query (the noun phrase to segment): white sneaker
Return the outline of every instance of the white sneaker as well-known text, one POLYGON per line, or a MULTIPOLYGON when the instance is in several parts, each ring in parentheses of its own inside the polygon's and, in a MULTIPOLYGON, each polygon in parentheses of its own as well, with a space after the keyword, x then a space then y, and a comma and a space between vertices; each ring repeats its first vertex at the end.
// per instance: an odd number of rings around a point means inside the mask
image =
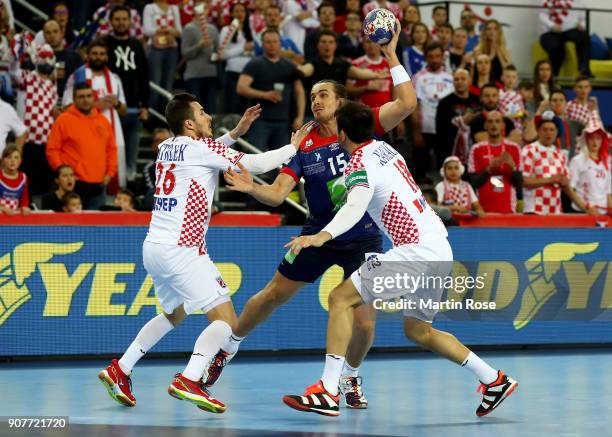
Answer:
POLYGON ((341 378, 340 385, 340 391, 344 396, 347 408, 360 409, 366 409, 368 406, 368 402, 363 394, 362 387, 362 379, 359 375, 358 377, 353 377, 341 378))

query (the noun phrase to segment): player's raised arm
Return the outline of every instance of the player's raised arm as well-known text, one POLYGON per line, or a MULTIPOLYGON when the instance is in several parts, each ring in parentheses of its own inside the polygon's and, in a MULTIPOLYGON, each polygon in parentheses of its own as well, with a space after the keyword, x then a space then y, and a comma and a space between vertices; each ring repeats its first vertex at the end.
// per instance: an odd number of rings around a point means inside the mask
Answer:
POLYGON ((231 146, 235 143, 237 139, 246 134, 250 128, 253 122, 259 118, 261 114, 262 109, 259 103, 253 106, 246 109, 243 115, 238 123, 234 129, 215 140, 227 146, 231 146))
POLYGON ((409 76, 396 55, 396 49, 401 29, 399 20, 396 20, 397 28, 392 39, 388 44, 381 46, 381 50, 388 60, 390 71, 395 89, 394 89, 396 97, 393 101, 387 103, 382 106, 379 113, 380 123, 385 131, 389 131, 398 125, 414 111, 417 105, 417 98, 409 76))

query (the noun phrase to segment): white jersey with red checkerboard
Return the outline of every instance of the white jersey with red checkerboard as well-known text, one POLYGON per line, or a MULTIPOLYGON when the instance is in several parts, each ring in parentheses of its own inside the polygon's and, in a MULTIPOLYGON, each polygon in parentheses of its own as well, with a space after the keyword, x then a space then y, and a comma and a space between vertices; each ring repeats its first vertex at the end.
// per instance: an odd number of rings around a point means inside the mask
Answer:
POLYGON ((46 144, 54 119, 52 112, 56 105, 58 100, 57 86, 53 80, 43 78, 35 71, 25 70, 21 70, 20 81, 20 89, 23 93, 23 115, 24 123, 28 129, 27 143, 46 144))
POLYGON ((235 165, 244 155, 211 138, 193 138, 185 136, 169 138, 160 144, 156 162, 156 175, 154 207, 146 240, 156 243, 200 248, 200 253, 206 253, 205 236, 211 216, 212 202, 218 179, 219 172, 235 165))
POLYGON ((360 186, 373 190, 373 196, 368 206, 367 211, 371 217, 390 239, 395 247, 407 244, 418 244, 422 238, 434 235, 445 237, 447 233, 444 226, 436 214, 426 202, 418 186, 413 179, 402 156, 394 149, 383 141, 372 141, 354 151, 344 172, 347 189, 349 193, 354 187, 360 186))
MULTIPOLYGON (((553 145, 549 146, 545 146, 536 141, 523 147, 521 155, 523 177, 535 178, 540 179, 547 178, 561 174, 569 177, 566 155, 559 150, 553 145)), ((534 188, 523 188, 524 212, 547 215, 548 214, 559 214, 562 212, 561 203, 561 187, 557 184, 549 184, 534 188)))

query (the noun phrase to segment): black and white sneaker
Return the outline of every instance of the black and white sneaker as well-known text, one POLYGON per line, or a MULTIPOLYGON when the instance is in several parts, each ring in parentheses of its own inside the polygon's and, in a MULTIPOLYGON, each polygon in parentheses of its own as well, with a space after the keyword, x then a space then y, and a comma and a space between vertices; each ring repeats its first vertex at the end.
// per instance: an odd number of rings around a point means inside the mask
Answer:
POLYGON ((362 387, 362 379, 359 375, 358 377, 350 377, 342 378, 340 382, 340 391, 344 396, 347 408, 358 409, 366 409, 368 406, 368 402, 363 394, 362 387))
POLYGON ((340 394, 332 395, 325 389, 321 381, 308 387, 303 395, 287 395, 283 397, 283 402, 290 407, 299 411, 310 412, 328 416, 339 416, 339 408, 340 394))
POLYGON ((496 407, 512 393, 518 385, 518 382, 507 376, 500 370, 498 370, 498 376, 497 380, 489 384, 481 383, 476 392, 481 392, 483 396, 483 399, 476 412, 477 416, 481 417, 486 415, 493 411, 496 407))

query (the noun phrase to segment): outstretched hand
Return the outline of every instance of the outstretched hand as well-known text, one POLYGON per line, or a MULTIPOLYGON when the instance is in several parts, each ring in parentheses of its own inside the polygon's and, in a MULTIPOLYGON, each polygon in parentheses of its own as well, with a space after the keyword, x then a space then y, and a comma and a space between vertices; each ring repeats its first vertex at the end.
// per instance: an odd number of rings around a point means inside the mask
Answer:
POLYGON ((240 137, 246 134, 250 128, 253 122, 260 117, 262 110, 261 106, 258 103, 257 105, 247 108, 237 125, 232 132, 232 137, 235 138, 240 137))
POLYGON ((249 193, 254 189, 253 177, 244 165, 239 162, 237 165, 240 170, 240 173, 237 172, 230 167, 223 173, 227 186, 231 190, 245 193, 249 193))
POLYGON ((303 140, 314 127, 317 123, 314 121, 310 121, 302 126, 300 129, 292 133, 291 138, 291 144, 298 150, 303 140))
POLYGON ((320 232, 314 235, 301 236, 297 237, 292 237, 292 241, 288 243, 283 247, 290 248, 293 254, 298 255, 302 249, 310 247, 320 247, 331 238, 327 232, 320 232))

